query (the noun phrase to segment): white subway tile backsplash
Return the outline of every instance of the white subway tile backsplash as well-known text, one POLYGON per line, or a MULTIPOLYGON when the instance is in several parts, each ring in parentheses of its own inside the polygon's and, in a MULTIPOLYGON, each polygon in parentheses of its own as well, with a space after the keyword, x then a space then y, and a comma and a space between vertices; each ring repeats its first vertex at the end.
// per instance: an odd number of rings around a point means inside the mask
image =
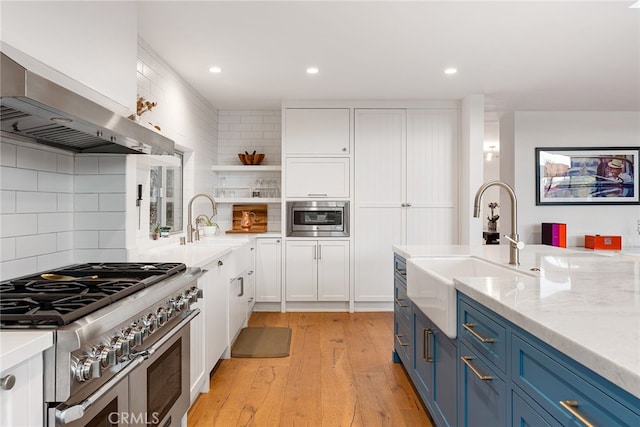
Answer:
POLYGON ((16 213, 28 213, 53 212, 57 211, 57 197, 56 193, 34 192, 16 192, 16 213))
POLYGON ((39 150, 28 147, 18 146, 17 149, 16 165, 18 168, 44 171, 57 172, 57 156, 47 151, 39 150))
POLYGON ((126 249, 76 249, 75 254, 77 262, 127 262, 127 256, 126 249))
POLYGON ((72 250, 74 243, 74 232, 60 232, 62 233, 57 233, 56 238, 56 249, 58 252, 63 251, 72 250))
POLYGON ((95 155, 76 155, 74 161, 74 173, 77 175, 81 174, 85 175, 90 174, 99 174, 99 157, 95 155))
POLYGON ((126 206, 125 193, 115 194, 99 194, 99 210, 104 212, 107 211, 118 211, 123 212, 126 210, 126 206))
POLYGON ((42 191, 54 192, 73 193, 73 175, 44 172, 38 172, 38 190, 42 191))
POLYGON ((38 173, 37 171, 21 169, 9 167, 0 167, 0 180, 3 190, 37 191, 38 179, 38 173))
POLYGON ((125 224, 126 216, 124 212, 86 212, 84 213, 75 213, 74 218, 75 230, 125 230, 125 224))
POLYGON ((74 263, 74 251, 69 250, 67 251, 59 252, 43 255, 37 257, 37 271, 42 272, 50 271, 55 269, 69 265, 74 263))
POLYGON ((43 213, 37 214, 37 219, 38 227, 37 229, 38 233, 60 232, 71 231, 73 230, 73 213, 69 212, 64 213, 43 213))
POLYGON ((0 145, 0 165, 5 166, 16 167, 16 158, 17 146, 12 144, 6 143, 3 141, 0 145))
POLYGON ((126 239, 124 231, 99 231, 99 248, 115 249, 120 248, 126 248, 126 239))
POLYGON ((16 213, 16 191, 6 191, 2 190, 0 193, 0 214, 9 213, 16 213))
POLYGON ((56 252, 57 242, 57 238, 55 233, 50 233, 46 234, 41 234, 28 236, 16 237, 16 258, 23 258, 40 255, 56 252))
POLYGON ((119 193, 123 191, 125 183, 125 175, 87 175, 83 176, 77 175, 74 178, 74 187, 76 193, 119 193))
POLYGON ((84 248, 99 248, 99 232, 94 230, 86 231, 79 231, 75 230, 73 238, 74 244, 75 249, 84 248))
POLYGON ((68 155, 58 154, 57 157, 57 172, 61 173, 70 174, 74 174, 74 158, 72 155, 68 155))
POLYGON ((72 212, 74 208, 73 194, 61 193, 57 193, 57 198, 58 202, 57 203, 58 207, 57 208, 58 212, 72 212))
POLYGON ((10 237, 12 238, 6 238, 0 239, 0 261, 5 262, 3 261, 8 261, 16 258, 16 252, 15 248, 16 244, 15 242, 16 238, 10 237))
POLYGON ((125 155, 114 155, 112 156, 103 156, 99 158, 99 170, 100 174, 126 174, 126 159, 125 155))
POLYGON ((1 238, 18 236, 36 234, 38 231, 38 214, 3 214, 0 218, 2 225, 0 228, 0 236, 1 238))
POLYGON ((6 280, 28 275, 38 271, 38 265, 36 256, 31 258, 19 259, 14 260, 0 263, 0 280, 6 280))
POLYGON ((99 210, 99 194, 74 194, 74 211, 78 212, 95 211, 99 210))

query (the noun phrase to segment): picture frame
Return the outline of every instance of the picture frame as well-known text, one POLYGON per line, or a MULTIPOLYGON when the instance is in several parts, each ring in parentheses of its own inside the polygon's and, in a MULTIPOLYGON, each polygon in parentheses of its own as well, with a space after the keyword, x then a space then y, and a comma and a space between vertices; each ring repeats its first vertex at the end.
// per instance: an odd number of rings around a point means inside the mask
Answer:
POLYGON ((535 149, 536 191, 536 205, 613 205, 640 204, 640 198, 638 170, 640 161, 640 147, 539 147, 535 149))

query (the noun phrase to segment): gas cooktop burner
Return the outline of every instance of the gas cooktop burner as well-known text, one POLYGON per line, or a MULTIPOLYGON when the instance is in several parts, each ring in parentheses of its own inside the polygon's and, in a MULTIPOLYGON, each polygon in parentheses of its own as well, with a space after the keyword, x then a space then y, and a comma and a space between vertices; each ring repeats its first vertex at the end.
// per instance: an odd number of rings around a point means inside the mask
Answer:
POLYGON ((185 264, 175 263, 99 263, 74 265, 46 273, 80 278, 72 280, 55 280, 45 279, 39 274, 14 279, 0 283, 0 323, 3 327, 20 326, 49 326, 66 325, 92 312, 186 269, 185 264), (94 280, 86 276, 98 276, 94 280))

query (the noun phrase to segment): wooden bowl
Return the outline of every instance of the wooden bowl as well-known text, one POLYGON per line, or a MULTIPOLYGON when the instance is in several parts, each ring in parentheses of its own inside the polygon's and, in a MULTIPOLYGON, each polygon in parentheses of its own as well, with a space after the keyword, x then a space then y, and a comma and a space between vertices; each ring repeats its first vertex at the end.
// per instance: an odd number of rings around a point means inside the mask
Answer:
POLYGON ((251 154, 239 153, 238 156, 240 160, 243 165, 257 165, 261 164, 265 157, 265 154, 251 154))

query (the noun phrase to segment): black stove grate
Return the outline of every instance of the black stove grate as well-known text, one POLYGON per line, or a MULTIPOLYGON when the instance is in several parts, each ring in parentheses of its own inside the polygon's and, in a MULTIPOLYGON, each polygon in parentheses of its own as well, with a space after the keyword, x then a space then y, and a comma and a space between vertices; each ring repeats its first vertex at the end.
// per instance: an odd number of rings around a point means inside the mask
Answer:
POLYGON ((0 283, 0 326, 7 328, 14 326, 59 326, 68 324, 99 309, 186 269, 184 264, 174 263, 97 263, 95 264, 79 264, 46 273, 79 277, 80 279, 65 281, 43 279, 40 274, 14 279, 0 283), (95 280, 86 276, 98 276, 95 280))

